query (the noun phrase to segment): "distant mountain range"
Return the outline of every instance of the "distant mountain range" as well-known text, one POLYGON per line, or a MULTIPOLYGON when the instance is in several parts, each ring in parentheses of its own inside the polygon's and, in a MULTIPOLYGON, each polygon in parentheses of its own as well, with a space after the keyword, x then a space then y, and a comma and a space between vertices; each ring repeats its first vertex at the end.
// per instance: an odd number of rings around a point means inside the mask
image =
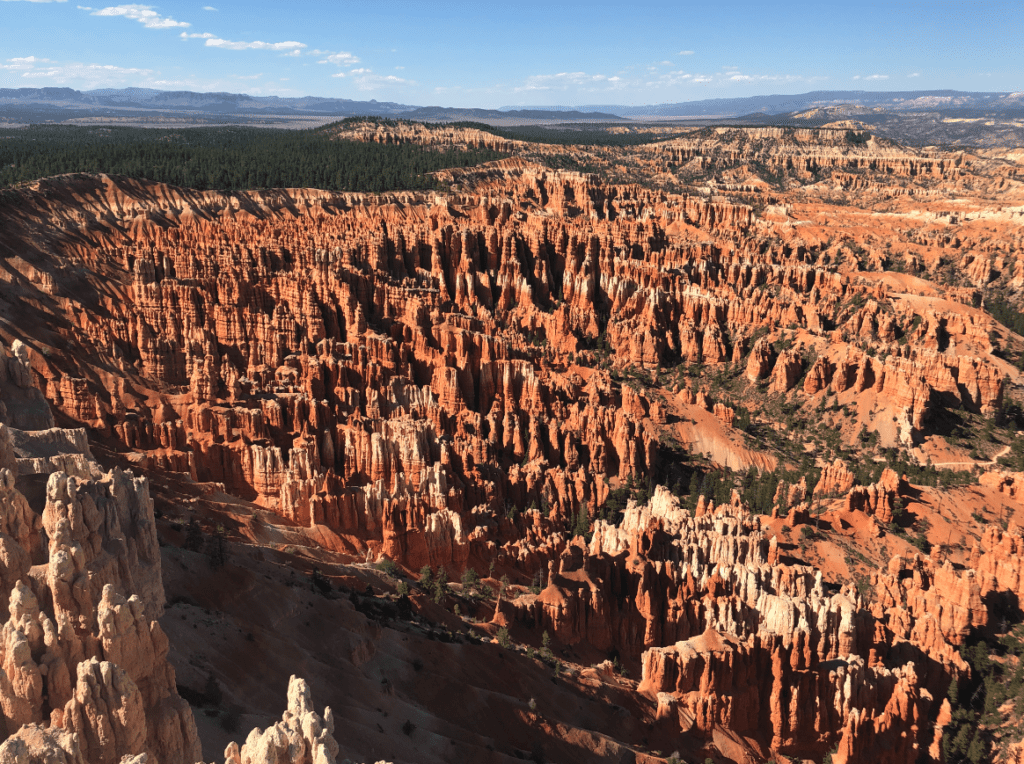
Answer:
POLYGON ((593 111, 585 114, 576 110, 536 108, 504 110, 438 107, 423 107, 396 103, 315 97, 287 98, 218 92, 166 91, 141 88, 107 89, 80 91, 69 88, 30 88, 10 89, 0 88, 0 114, 12 107, 42 106, 67 110, 141 110, 167 112, 201 112, 213 115, 240 115, 251 116, 260 114, 345 117, 359 116, 398 117, 420 120, 478 120, 482 119, 563 120, 621 120, 616 114, 593 111))
POLYGON ((0 117, 13 118, 31 114, 32 119, 61 120, 80 116, 153 113, 169 114, 184 113, 218 119, 231 117, 252 118, 266 115, 316 117, 376 116, 431 121, 471 120, 512 122, 571 121, 617 121, 628 119, 686 117, 724 118, 788 115, 840 106, 891 112, 952 111, 975 110, 1024 113, 1024 92, 902 91, 818 91, 801 94, 709 99, 661 105, 507 106, 496 109, 485 109, 408 105, 399 103, 315 97, 287 98, 219 92, 209 93, 132 88, 83 91, 65 88, 0 89, 0 117))
POLYGON ((732 117, 759 113, 771 115, 798 112, 814 108, 842 105, 848 105, 905 111, 971 109, 1004 110, 1024 110, 1024 92, 969 92, 950 90, 929 91, 817 91, 792 95, 771 95, 740 98, 722 98, 667 104, 634 106, 620 105, 541 106, 500 106, 499 111, 508 112, 541 108, 550 111, 604 112, 627 118, 646 117, 694 117, 709 116, 732 117))

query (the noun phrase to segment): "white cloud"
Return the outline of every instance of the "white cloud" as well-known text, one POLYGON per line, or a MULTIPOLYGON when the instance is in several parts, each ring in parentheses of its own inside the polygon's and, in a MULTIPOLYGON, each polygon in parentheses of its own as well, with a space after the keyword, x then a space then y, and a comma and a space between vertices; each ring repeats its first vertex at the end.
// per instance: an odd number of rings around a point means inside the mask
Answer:
POLYGON ((22 76, 29 77, 55 78, 62 81, 86 75, 110 75, 127 76, 152 74, 152 70, 137 68, 125 68, 112 65, 86 64, 70 64, 66 65, 53 66, 29 72, 22 76))
POLYGON ((601 92, 620 89, 623 85, 623 79, 619 76, 611 76, 603 74, 591 74, 584 72, 562 72, 557 74, 529 76, 524 85, 514 88, 514 92, 535 91, 576 90, 582 92, 601 92))
POLYGON ((339 73, 332 74, 331 77, 338 78, 343 78, 347 75, 343 72, 337 72, 339 73))
MULTIPOLYGON (((19 63, 9 63, 0 58, 0 77, 7 87, 29 86, 38 87, 59 85, 84 90, 96 88, 144 87, 168 90, 189 90, 215 92, 231 91, 238 92, 239 81, 248 78, 231 75, 214 79, 174 78, 164 77, 160 71, 142 68, 125 68, 100 64, 48 60, 37 56, 31 63, 21 58, 19 63), (9 84, 18 80, 22 85, 9 84)), ((256 81, 248 80, 253 84, 246 87, 245 92, 255 95, 266 94, 285 94, 297 96, 302 93, 270 86, 256 87, 256 81)), ((266 83, 266 74, 257 81, 266 83)))
POLYGON ((778 81, 789 82, 805 80, 813 80, 819 78, 811 78, 793 75, 750 75, 742 74, 738 72, 730 71, 723 74, 728 77, 730 81, 743 82, 750 82, 754 81, 767 82, 776 82, 778 81))
POLYGON ((690 50, 683 50, 678 53, 678 55, 690 56, 688 55, 694 55, 694 51, 690 50))
MULTIPOLYGON (((666 70, 658 66, 654 72, 644 65, 613 76, 583 72, 564 72, 531 76, 517 86, 510 87, 512 93, 533 92, 545 92, 553 94, 559 92, 594 93, 610 93, 625 91, 641 92, 645 90, 666 93, 683 88, 695 91, 694 85, 714 83, 722 87, 751 85, 757 83, 777 83, 814 82, 825 78, 817 76, 782 74, 747 74, 734 67, 723 67, 723 71, 700 74, 690 73, 682 69, 666 70)), ((499 90, 506 91, 507 86, 498 86, 499 90)))
POLYGON ((60 63, 44 58, 30 56, 8 59, 6 64, 0 65, 0 69, 21 73, 21 77, 31 80, 46 80, 59 84, 73 83, 79 87, 90 87, 135 84, 140 77, 147 78, 153 74, 153 70, 140 68, 127 68, 110 65, 77 63, 60 63))
POLYGON ((152 6, 136 4, 124 4, 126 5, 111 6, 96 10, 89 8, 82 9, 92 11, 91 15, 97 16, 122 17, 141 22, 146 28, 155 29, 190 27, 190 23, 176 21, 169 17, 164 17, 154 11, 152 6))
POLYGON ((915 78, 920 76, 920 73, 916 72, 908 75, 908 78, 915 78))
POLYGON ((853 76, 852 80, 858 80, 862 79, 867 80, 885 80, 889 78, 889 75, 876 74, 864 76, 858 75, 853 76))
POLYGON ((204 83, 199 83, 193 80, 151 80, 144 83, 148 86, 160 88, 180 88, 197 89, 201 87, 209 87, 204 83))
POLYGON ((203 10, 208 11, 218 11, 218 9, 214 7, 210 6, 205 6, 204 5, 203 10))
MULTIPOLYGON (((328 55, 318 63, 323 64, 352 65, 360 63, 360 58, 351 53, 345 51, 328 55)), ((323 54, 319 51, 314 51, 314 53, 323 54)))
POLYGON ((208 39, 217 37, 213 34, 209 33, 188 33, 182 32, 179 36, 183 39, 208 39))
POLYGON ((214 47, 230 50, 263 50, 286 51, 297 49, 303 49, 307 47, 304 43, 293 41, 289 41, 273 43, 269 43, 261 41, 244 42, 238 41, 231 41, 215 37, 206 38, 205 46, 214 47))
POLYGON ((356 69, 349 73, 353 75, 356 86, 359 90, 369 91, 387 87, 407 85, 417 85, 415 81, 391 75, 382 76, 374 74, 368 69, 356 69))

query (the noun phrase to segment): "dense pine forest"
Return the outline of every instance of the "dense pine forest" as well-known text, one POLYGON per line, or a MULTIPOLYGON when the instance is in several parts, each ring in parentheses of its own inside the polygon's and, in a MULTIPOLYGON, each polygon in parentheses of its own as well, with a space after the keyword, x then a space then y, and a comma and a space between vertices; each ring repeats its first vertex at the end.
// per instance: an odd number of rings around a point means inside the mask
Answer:
POLYGON ((0 130, 0 187, 53 175, 81 172, 118 174, 192 188, 226 190, 291 187, 301 187, 362 192, 379 192, 402 189, 432 189, 438 185, 428 173, 447 168, 474 165, 504 157, 501 153, 487 149, 441 151, 409 144, 389 145, 331 140, 332 126, 300 131, 236 127, 169 129, 36 125, 26 128, 0 130))

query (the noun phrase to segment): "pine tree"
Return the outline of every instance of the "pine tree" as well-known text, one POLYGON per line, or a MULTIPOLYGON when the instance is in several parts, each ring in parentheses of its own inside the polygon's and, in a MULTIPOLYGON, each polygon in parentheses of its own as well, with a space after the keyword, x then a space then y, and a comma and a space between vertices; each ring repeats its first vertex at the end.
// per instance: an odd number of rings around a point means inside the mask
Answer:
POLYGON ((435 603, 440 604, 449 593, 448 580, 448 576, 445 566, 440 566, 438 570, 437 578, 434 584, 433 598, 435 603))
POLYGON ((421 590, 426 592, 432 589, 433 575, 432 568, 428 565, 424 565, 419 572, 419 582, 421 590))
POLYGON ((575 522, 573 529, 573 537, 581 536, 589 543, 591 536, 591 526, 589 516, 585 507, 581 507, 576 515, 575 522))

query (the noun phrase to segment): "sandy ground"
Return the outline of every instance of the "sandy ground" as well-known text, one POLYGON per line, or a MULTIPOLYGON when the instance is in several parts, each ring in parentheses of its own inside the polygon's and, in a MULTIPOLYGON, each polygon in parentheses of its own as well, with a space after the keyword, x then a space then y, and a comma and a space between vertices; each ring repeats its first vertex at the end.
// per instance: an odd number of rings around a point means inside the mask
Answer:
POLYGON ((770 471, 776 468, 777 460, 773 455, 747 448, 742 441, 742 437, 737 430, 728 427, 712 413, 697 405, 683 403, 679 395, 665 397, 669 419, 667 427, 680 442, 688 444, 694 452, 702 453, 719 465, 738 471, 746 471, 751 466, 770 471))

